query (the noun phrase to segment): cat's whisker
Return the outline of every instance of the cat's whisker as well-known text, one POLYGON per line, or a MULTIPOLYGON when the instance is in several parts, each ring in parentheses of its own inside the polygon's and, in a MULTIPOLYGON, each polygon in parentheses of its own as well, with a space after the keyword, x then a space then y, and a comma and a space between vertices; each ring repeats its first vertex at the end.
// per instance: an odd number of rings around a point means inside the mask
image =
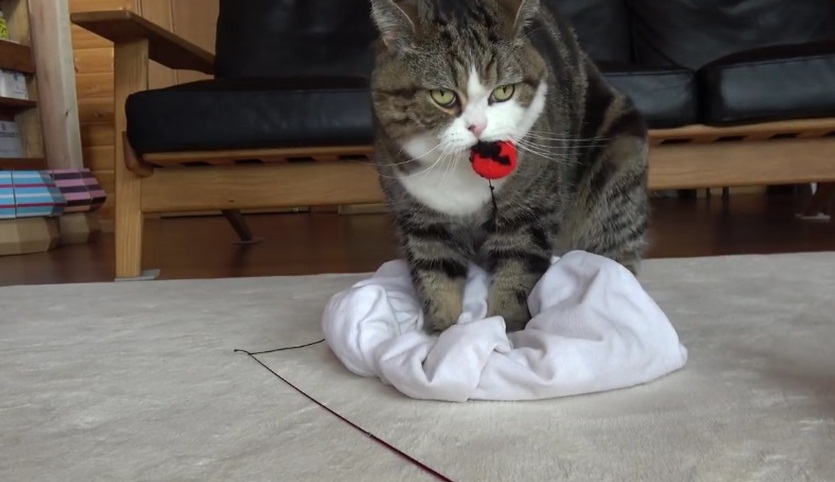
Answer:
POLYGON ((574 141, 562 139, 563 138, 552 137, 543 135, 528 133, 524 138, 541 140, 546 141, 558 143, 563 143, 567 144, 575 142, 574 141))
MULTIPOLYGON (((565 138, 580 139, 606 139, 609 137, 599 136, 587 137, 570 136, 565 138)), ((529 130, 529 132, 538 133, 555 134, 557 133, 553 131, 543 130, 533 129, 533 128, 529 130)))
MULTIPOLYGON (((393 176, 387 175, 380 171, 379 168, 381 166, 397 166, 407 164, 413 162, 419 158, 424 157, 441 146, 439 143, 438 145, 426 153, 421 156, 404 161, 396 163, 388 164, 384 164, 368 165, 369 168, 375 170, 379 176, 385 179, 397 179, 397 176, 393 176)), ((416 174, 420 174, 426 172, 436 165, 440 161, 443 153, 434 163, 425 169, 417 172, 416 174)))
POLYGON ((446 163, 446 168, 444 174, 438 184, 443 185, 451 171, 453 170, 457 160, 456 156, 453 154, 446 163))
POLYGON ((520 141, 531 145, 544 148, 553 151, 570 151, 586 149, 605 146, 605 144, 595 144, 575 145, 559 143, 552 143, 555 141, 544 140, 536 138, 529 138, 525 137, 520 141))
POLYGON ((441 153, 440 153, 438 157, 438 162, 434 165, 438 169, 443 169, 447 163, 448 159, 450 147, 449 146, 445 146, 441 153))
POLYGON ((597 145, 583 145, 579 146, 563 145, 560 143, 554 143, 537 139, 527 139, 520 141, 530 145, 544 149, 550 152, 562 152, 567 155, 573 152, 577 152, 603 146, 597 145))
POLYGON ((526 142, 519 142, 517 145, 521 150, 544 158, 550 160, 566 164, 575 164, 578 162, 567 154, 552 150, 547 149, 547 148, 526 142))
POLYGON ((607 142, 595 142, 591 141, 587 142, 581 142, 545 137, 543 136, 529 135, 524 138, 529 140, 544 143, 552 143, 554 148, 562 148, 566 149, 583 148, 598 147, 605 146, 607 142))
POLYGON ((573 163, 576 162, 571 156, 567 156, 563 154, 559 153, 544 151, 526 146, 521 149, 522 150, 550 160, 554 160, 573 163))
POLYGON ((437 143, 434 147, 423 154, 419 156, 413 158, 409 161, 414 161, 419 160, 427 156, 435 151, 441 147, 441 143, 437 143))
POLYGON ((538 143, 532 143, 525 141, 525 147, 554 155, 559 155, 569 157, 577 153, 592 148, 590 147, 583 147, 569 148, 558 146, 550 146, 538 143))
POLYGON ((551 157, 551 153, 546 151, 535 148, 524 143, 520 143, 516 146, 523 151, 542 157, 551 157))
POLYGON ((612 137, 600 136, 589 137, 571 136, 558 136, 555 132, 547 131, 543 131, 532 129, 527 132, 533 134, 542 134, 546 135, 550 137, 556 137, 560 139, 570 140, 575 141, 581 141, 585 140, 590 141, 601 141, 610 140, 612 137))
POLYGON ((447 166, 444 175, 441 180, 440 184, 444 183, 451 172, 456 168, 460 157, 466 149, 453 147, 446 154, 448 158, 446 162, 447 166))
POLYGON ((372 164, 365 164, 365 167, 373 171, 380 177, 386 179, 397 179, 397 177, 395 176, 386 175, 379 170, 378 167, 372 164))
MULTIPOLYGON (((375 167, 390 167, 399 166, 413 162, 423 158, 443 147, 441 152, 432 164, 415 172, 414 175, 425 175, 447 163, 445 177, 451 169, 451 165, 457 164, 457 162, 449 162, 450 160, 454 161, 453 156, 463 150, 450 146, 439 143, 434 147, 420 156, 419 156, 395 163, 378 163, 368 167, 375 170, 375 167)), ((378 174, 382 177, 388 179, 397 179, 397 176, 391 176, 384 174, 378 170, 378 174)))
POLYGON ((427 175, 430 171, 438 166, 442 162, 443 162, 447 154, 448 146, 445 146, 441 153, 435 161, 429 167, 422 171, 419 171, 417 174, 427 175))
MULTIPOLYGON (((394 163, 379 163, 376 165, 383 167, 395 167, 411 163, 422 159, 429 155, 441 147, 440 143, 434 147, 423 154, 419 156, 405 160, 394 163)), ((402 149, 398 152, 403 155, 404 149, 402 149)))
POLYGON ((521 139, 517 144, 525 146, 531 148, 548 152, 562 152, 571 150, 563 146, 553 146, 538 142, 528 139, 521 139))
POLYGON ((525 136, 534 136, 569 142, 604 142, 612 140, 610 137, 575 137, 555 136, 552 132, 531 130, 525 136))

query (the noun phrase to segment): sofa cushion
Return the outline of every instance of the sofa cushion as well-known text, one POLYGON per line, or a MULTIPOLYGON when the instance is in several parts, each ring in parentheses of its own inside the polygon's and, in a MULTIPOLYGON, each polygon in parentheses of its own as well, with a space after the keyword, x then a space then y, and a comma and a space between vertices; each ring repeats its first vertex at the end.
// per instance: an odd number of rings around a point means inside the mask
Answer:
POLYGON ((315 145, 355 145, 370 144, 373 137, 371 103, 368 84, 365 79, 331 77, 318 79, 220 79, 194 82, 163 89, 144 91, 131 95, 126 102, 127 132, 132 146, 140 153, 191 150, 279 147, 295 147, 315 145))
POLYGON ((636 59, 639 63, 654 65, 671 63, 697 70, 707 63, 734 52, 775 45, 795 44, 835 37, 835 1, 829 0, 627 0, 633 22, 636 59))
POLYGON ((683 126, 697 122, 698 112, 696 81, 695 73, 689 69, 674 67, 651 68, 612 62, 600 62, 599 66, 609 84, 629 96, 643 116, 650 128, 667 128, 683 126))
POLYGON ((830 116, 835 116, 835 41, 800 45, 777 46, 732 54, 709 64, 700 71, 699 76, 703 105, 703 119, 705 123, 720 125, 742 122, 763 121, 830 116))
POLYGON ((304 75, 321 76, 368 76, 373 66, 373 44, 378 34, 370 17, 370 0, 220 0, 217 27, 216 50, 216 71, 218 77, 292 77, 304 75))
POLYGON ((631 44, 631 38, 629 28, 629 20, 626 7, 626 0, 544 0, 544 4, 566 17, 574 28, 584 50, 593 60, 628 62, 632 59, 631 44))

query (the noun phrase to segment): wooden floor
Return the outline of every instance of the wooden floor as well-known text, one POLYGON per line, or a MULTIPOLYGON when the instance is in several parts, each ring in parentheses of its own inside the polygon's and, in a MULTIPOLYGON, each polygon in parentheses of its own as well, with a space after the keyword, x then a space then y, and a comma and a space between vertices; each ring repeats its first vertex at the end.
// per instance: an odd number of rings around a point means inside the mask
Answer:
MULTIPOLYGON (((161 269, 162 278, 170 279, 286 275, 343 272, 365 272, 374 270, 383 262, 396 257, 396 251, 389 218, 383 215, 284 214, 247 216, 253 231, 266 241, 253 246, 239 246, 231 229, 221 217, 186 218, 155 220, 148 223, 146 234, 145 266, 161 269)), ((718 196, 707 199, 656 199, 653 203, 653 243, 647 255, 652 258, 835 250, 835 222, 799 220, 794 216, 804 199, 794 196, 734 195, 726 207, 718 196)), ((99 242, 90 245, 63 247, 48 253, 0 258, 0 285, 106 281, 113 280, 113 236, 104 236, 99 242)))

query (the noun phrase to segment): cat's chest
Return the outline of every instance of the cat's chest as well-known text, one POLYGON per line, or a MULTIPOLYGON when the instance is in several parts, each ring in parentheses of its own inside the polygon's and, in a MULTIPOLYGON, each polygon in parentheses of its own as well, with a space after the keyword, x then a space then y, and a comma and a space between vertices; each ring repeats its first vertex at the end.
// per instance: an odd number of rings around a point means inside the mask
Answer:
MULTIPOLYGON (((421 203, 436 211, 453 216, 470 216, 481 210, 491 202, 491 191, 489 182, 476 174, 470 167, 469 162, 460 162, 453 168, 441 167, 418 170, 409 174, 401 174, 398 178, 406 190, 421 203)), ((503 185, 505 180, 492 181, 494 188, 498 191, 503 185)))

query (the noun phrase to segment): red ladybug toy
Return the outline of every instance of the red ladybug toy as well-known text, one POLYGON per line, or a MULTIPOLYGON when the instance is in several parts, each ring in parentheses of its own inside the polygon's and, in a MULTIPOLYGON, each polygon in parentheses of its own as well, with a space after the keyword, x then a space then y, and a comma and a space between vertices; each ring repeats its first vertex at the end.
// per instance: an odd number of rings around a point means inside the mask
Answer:
POLYGON ((511 174, 516 168, 518 161, 518 155, 517 150, 514 144, 508 141, 500 141, 496 142, 480 142, 472 148, 470 158, 473 170, 482 177, 489 180, 495 180, 503 178, 511 174))

